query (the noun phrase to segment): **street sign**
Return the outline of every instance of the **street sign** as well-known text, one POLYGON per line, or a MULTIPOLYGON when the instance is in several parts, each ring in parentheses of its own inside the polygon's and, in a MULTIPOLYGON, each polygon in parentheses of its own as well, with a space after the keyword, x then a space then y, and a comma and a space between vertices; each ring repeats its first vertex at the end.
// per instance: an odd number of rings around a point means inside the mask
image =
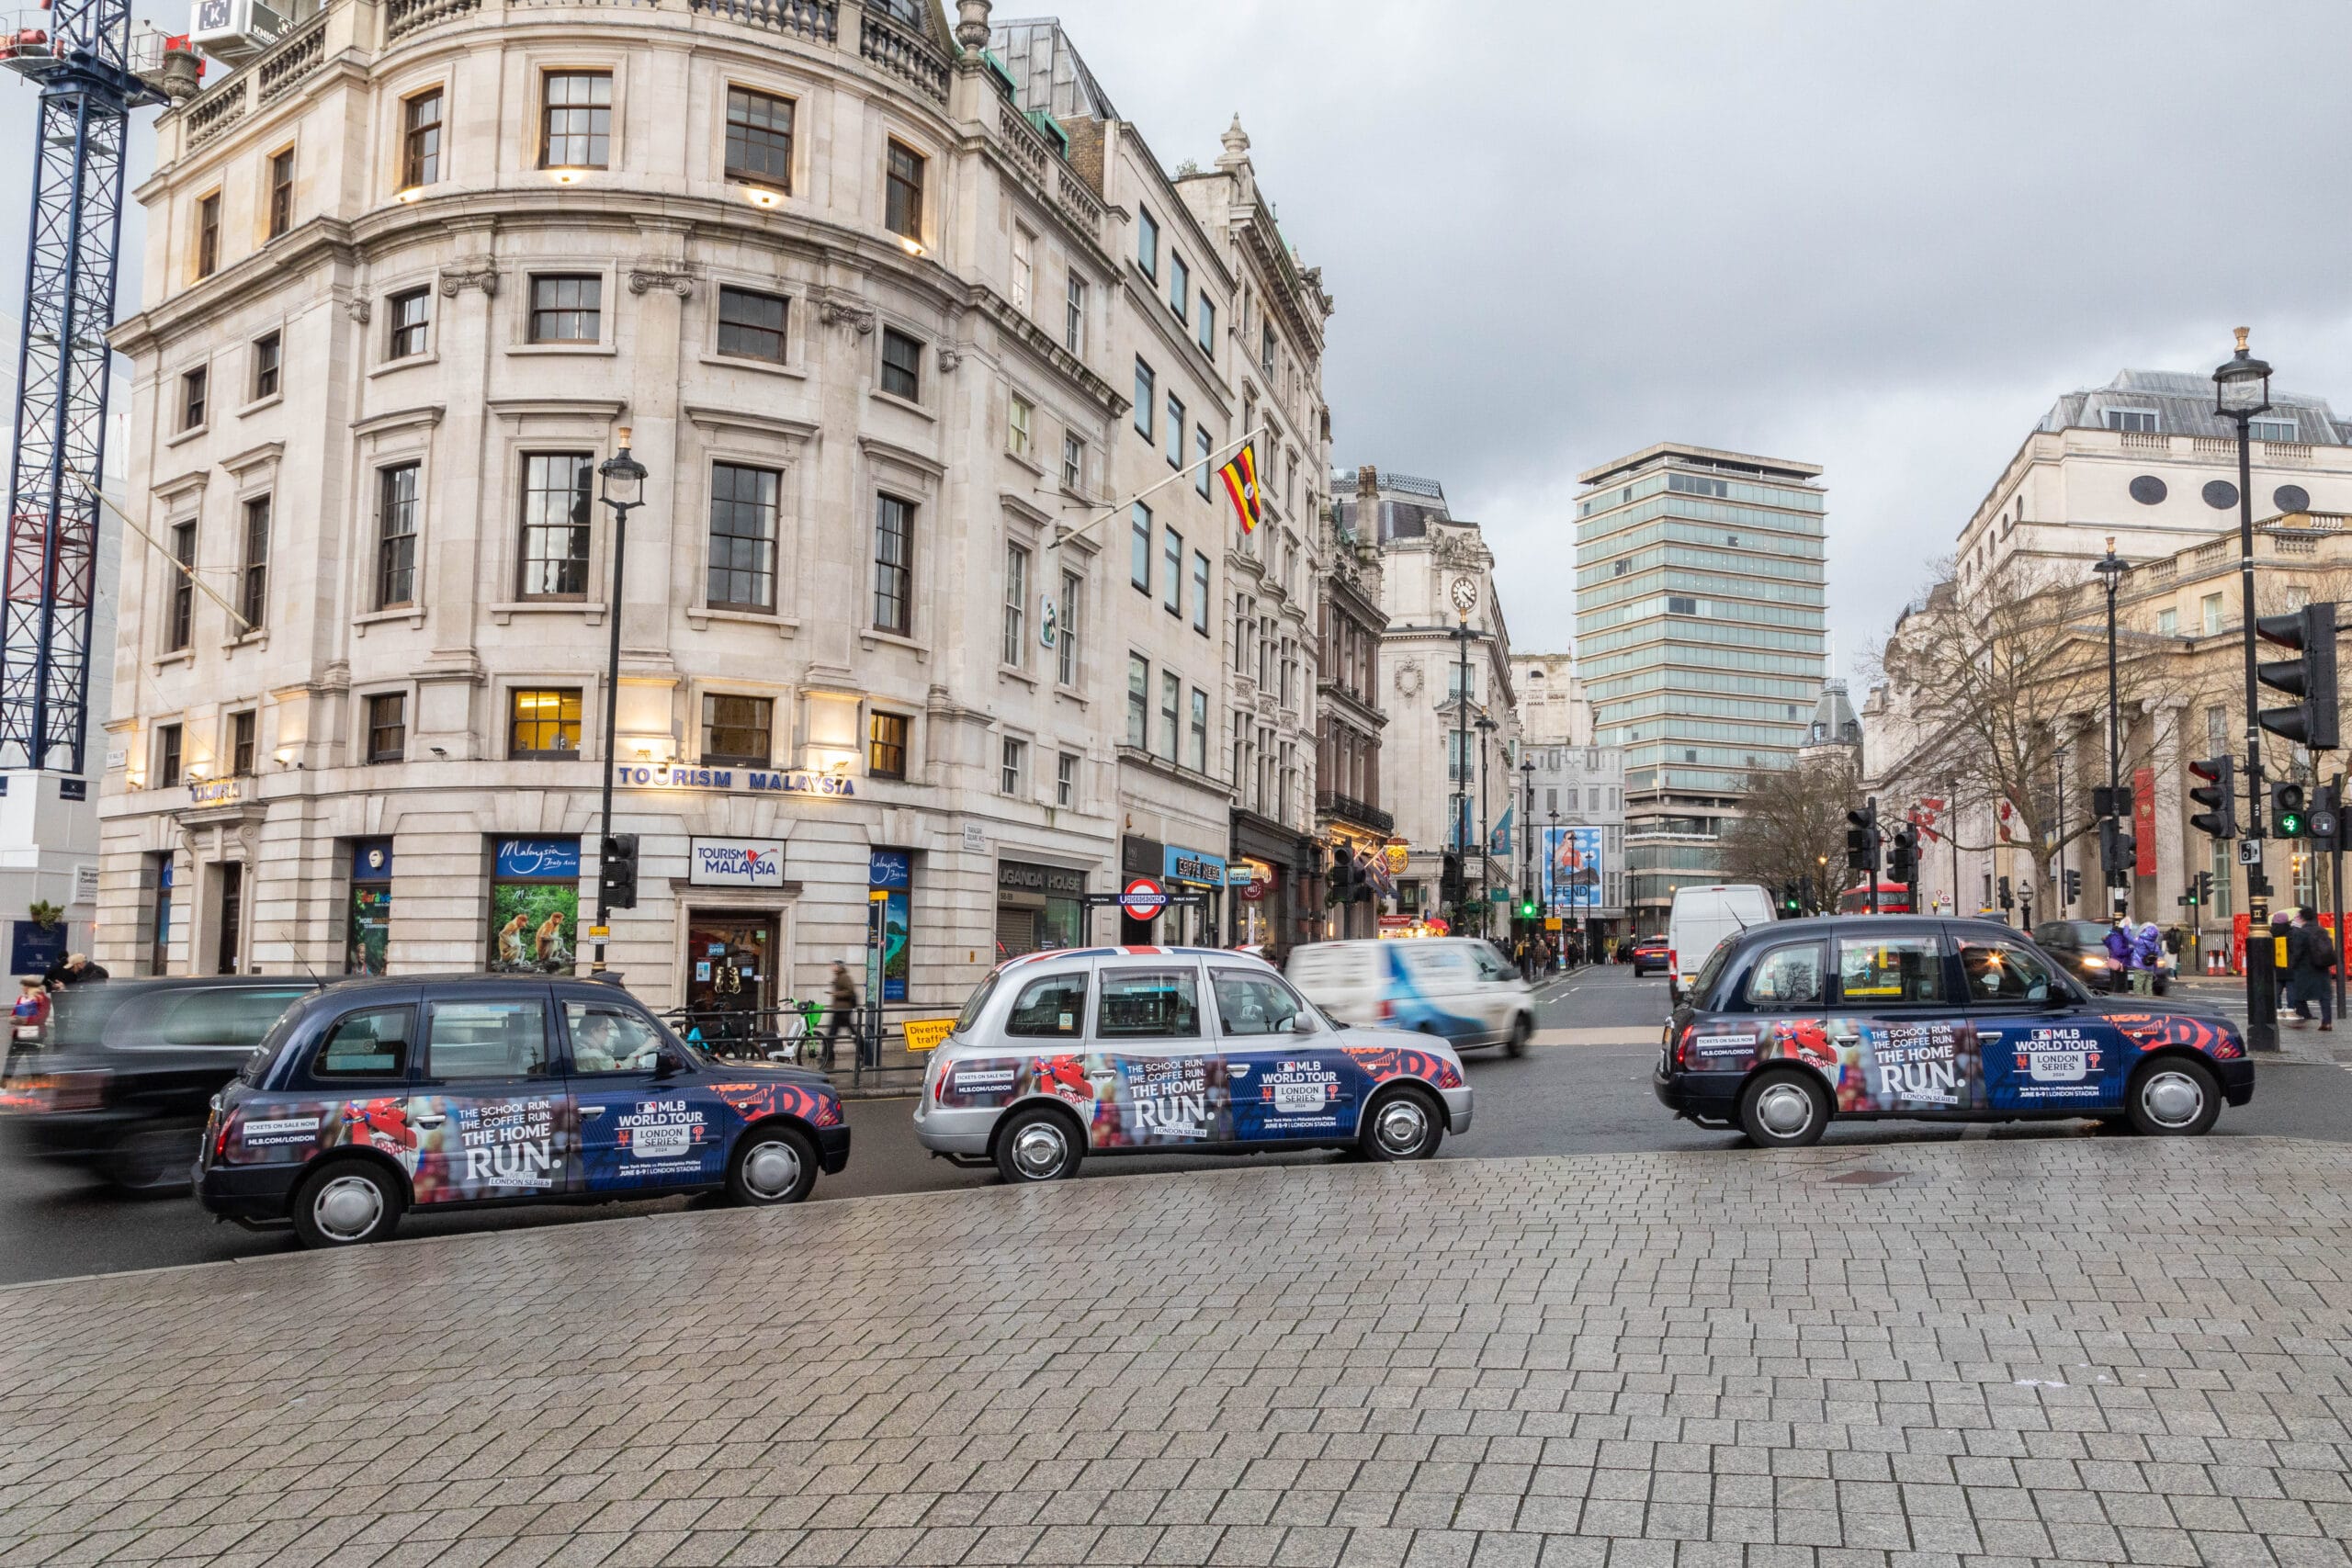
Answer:
POLYGON ((2248 838, 2239 840, 2238 861, 2243 865, 2258 865, 2263 864, 2262 840, 2248 838))
POLYGON ((1561 917, 1555 915, 1545 917, 1544 923, 1544 929, 1548 931, 1560 931, 1563 928, 1563 920, 1561 917))
POLYGON ((1121 893, 1120 903, 1125 913, 1133 919, 1147 920, 1155 918, 1168 904, 1168 896, 1162 886, 1151 878, 1138 876, 1128 882, 1121 893))

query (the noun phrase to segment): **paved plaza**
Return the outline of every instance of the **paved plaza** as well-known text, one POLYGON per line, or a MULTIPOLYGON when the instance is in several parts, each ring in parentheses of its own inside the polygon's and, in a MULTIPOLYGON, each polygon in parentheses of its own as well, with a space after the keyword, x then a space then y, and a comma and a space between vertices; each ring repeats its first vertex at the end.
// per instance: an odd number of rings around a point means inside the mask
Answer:
POLYGON ((346 1563, 1919 1563, 2062 1562, 2343 1565, 2352 1533, 2351 1151, 2279 1138, 2173 1143, 2100 1137, 1869 1147, 1257 1168, 850 1201, 764 1213, 708 1210, 0 1291, 0 1562, 346 1563))

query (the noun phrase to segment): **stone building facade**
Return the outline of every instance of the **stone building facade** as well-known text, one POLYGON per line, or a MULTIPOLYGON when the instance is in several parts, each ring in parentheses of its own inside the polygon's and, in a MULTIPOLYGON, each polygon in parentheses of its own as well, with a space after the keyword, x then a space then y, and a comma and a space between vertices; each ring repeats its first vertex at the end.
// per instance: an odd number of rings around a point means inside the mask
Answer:
POLYGON ((1389 723, 1383 738, 1383 786, 1406 851, 1406 869, 1399 876, 1399 915, 1410 920, 1439 914, 1442 860, 1450 846, 1464 853, 1471 932, 1500 936, 1509 930, 1509 897, 1498 903, 1489 895, 1517 888, 1520 859, 1513 829, 1503 820, 1517 798, 1518 732, 1510 638, 1490 551, 1477 525, 1452 517, 1440 484, 1416 477, 1381 471, 1376 496, 1360 498, 1349 513, 1352 527, 1377 526, 1382 556, 1382 607, 1385 621, 1380 655, 1389 723), (1458 592, 1471 601, 1465 614, 1458 592))
POLYGON ((569 968, 583 957, 597 875, 598 787, 615 780, 614 829, 639 838, 639 900, 611 920, 610 962, 657 1004, 817 995, 834 959, 866 960, 890 999, 950 1005, 1004 952, 1114 935, 1114 915, 1084 908, 1144 852, 1221 884, 1230 817, 1221 515, 1185 481, 1154 499, 1148 605, 1130 583, 1134 517, 1111 502, 1170 472, 1162 451, 1229 439, 1238 400, 1228 334, 1201 328, 1136 262, 1146 211, 1222 314, 1237 283, 1132 130, 1109 113, 1034 111, 991 41, 988 4, 815 0, 747 10, 662 0, 622 8, 495 0, 340 0, 159 121, 142 300, 116 337, 134 366, 130 482, 157 544, 126 555, 101 856, 99 953, 114 970, 569 968), (648 471, 614 603, 616 527, 599 469, 625 445, 648 471), (620 640, 615 746, 603 743, 607 640, 620 640))

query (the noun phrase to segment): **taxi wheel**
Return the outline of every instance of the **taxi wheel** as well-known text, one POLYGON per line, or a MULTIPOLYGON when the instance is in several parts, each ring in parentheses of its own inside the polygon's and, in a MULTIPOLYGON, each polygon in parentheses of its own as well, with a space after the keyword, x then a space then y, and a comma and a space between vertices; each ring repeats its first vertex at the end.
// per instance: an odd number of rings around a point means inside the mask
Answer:
POLYGON ((1076 1174, 1083 1157, 1084 1140, 1069 1115, 1040 1104, 1021 1110, 1006 1121, 996 1141, 994 1158, 1002 1180, 1011 1185, 1035 1184, 1070 1178, 1076 1174))
POLYGON ((399 1222, 403 1201, 392 1179, 376 1166, 362 1160, 345 1159, 323 1166, 299 1187, 292 1206, 292 1220, 298 1237, 305 1247, 321 1248, 359 1245, 387 1238, 399 1222))
POLYGON ((1443 1114, 1429 1094, 1408 1087, 1392 1090, 1374 1100, 1359 1132, 1359 1147, 1367 1157, 1382 1161, 1424 1160, 1434 1155, 1443 1135, 1443 1114))
POLYGON ((1515 1019, 1506 1046, 1506 1054, 1512 1057, 1521 1057, 1525 1055, 1531 1041, 1532 1030, 1531 1022, 1527 1015, 1522 1014, 1515 1019))
POLYGON ((2133 1129, 2143 1135, 2196 1136, 2207 1133, 2218 1118, 2222 1099, 2217 1078, 2204 1065, 2185 1057, 2162 1057, 2143 1065, 2132 1078, 2126 1100, 2127 1111, 2133 1129))
POLYGON ((1799 1068, 1784 1068, 1760 1073, 1748 1083, 1738 1100, 1740 1126, 1753 1144, 1764 1148, 1793 1148, 1809 1146, 1820 1141, 1833 1110, 1826 1089, 1813 1074, 1799 1068))
POLYGON ((748 1206, 771 1206, 800 1202, 813 1190, 819 1168, 818 1152, 808 1138, 792 1126, 776 1124, 756 1127, 741 1139, 728 1172, 728 1194, 736 1203, 748 1206))

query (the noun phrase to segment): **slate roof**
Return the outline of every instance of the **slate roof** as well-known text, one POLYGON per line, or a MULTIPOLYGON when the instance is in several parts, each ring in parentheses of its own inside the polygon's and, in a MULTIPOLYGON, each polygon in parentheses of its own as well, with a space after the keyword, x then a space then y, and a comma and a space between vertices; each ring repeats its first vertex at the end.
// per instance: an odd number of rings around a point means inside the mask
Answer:
MULTIPOLYGON (((2209 374, 2126 369, 2108 385, 2062 395, 2039 423, 2039 430, 2054 433, 2068 428, 2103 428, 2108 409, 2148 410, 2158 413, 2158 433, 2234 438, 2236 425, 2213 414, 2214 387, 2209 374)), ((2269 419, 2294 418, 2299 442, 2315 445, 2352 446, 2352 429, 2337 420, 2326 400, 2278 389, 2274 384, 2269 419)))

